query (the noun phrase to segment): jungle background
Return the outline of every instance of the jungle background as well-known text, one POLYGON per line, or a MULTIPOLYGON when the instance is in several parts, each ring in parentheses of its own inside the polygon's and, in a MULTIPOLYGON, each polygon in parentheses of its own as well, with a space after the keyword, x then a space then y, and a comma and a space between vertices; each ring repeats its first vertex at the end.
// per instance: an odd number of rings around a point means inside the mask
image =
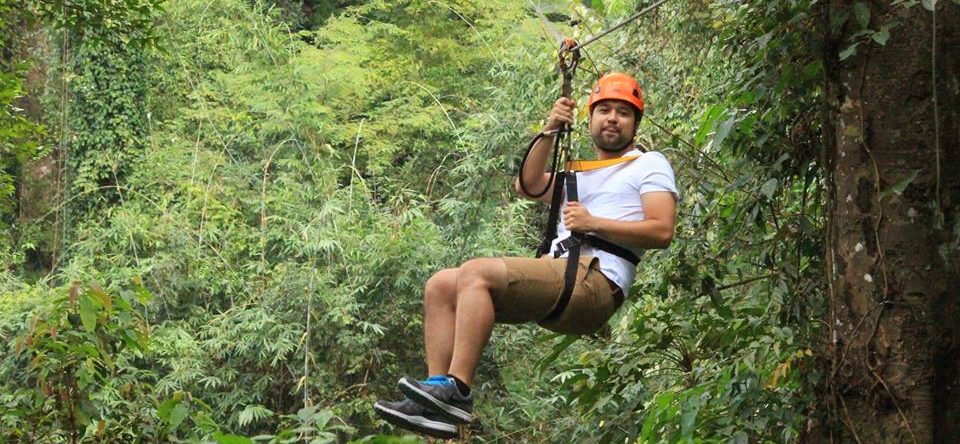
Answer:
MULTIPOLYGON (((540 128, 559 90, 553 29, 583 39, 653 3, 633 0, 51 0, 0 0, 0 340, 0 442, 356 442, 423 442, 375 418, 372 402, 397 396, 396 381, 402 375, 423 376, 421 286, 432 273, 476 256, 531 255, 545 219, 545 207, 516 197, 512 180, 527 142, 540 128)), ((611 321, 609 336, 559 337, 532 326, 497 326, 477 375, 477 423, 464 430, 463 442, 874 442, 871 432, 896 442, 951 442, 958 416, 957 302, 958 201, 958 1, 669 0, 657 10, 586 48, 573 93, 581 107, 600 73, 622 71, 637 75, 648 103, 637 142, 671 159, 682 197, 673 246, 644 256, 631 298, 611 321), (882 139, 896 140, 912 123, 883 121, 868 132, 858 94, 878 89, 896 95, 898 84, 911 96, 909 120, 923 127, 907 164, 883 163, 882 139), (872 68, 892 47, 925 65, 901 83, 853 86, 844 75, 872 68), (927 296, 898 285, 894 250, 930 254, 899 268, 928 270, 914 284, 936 286, 927 296), (923 367, 897 386, 896 368, 881 363, 928 352, 923 367), (921 240, 886 245, 890 229, 921 240), (917 322, 901 338, 890 334, 896 322, 917 322), (865 255, 844 263, 831 252, 865 255), (853 201, 861 212, 845 213, 841 204, 853 201), (859 108, 859 126, 843 118, 859 108), (927 308, 900 316, 913 303, 927 308), (846 175, 860 177, 843 192, 846 175), (856 239, 843 226, 864 230, 856 239), (868 271, 851 277, 857 263, 868 271)), ((583 157, 592 154, 582 108, 574 142, 583 157)))

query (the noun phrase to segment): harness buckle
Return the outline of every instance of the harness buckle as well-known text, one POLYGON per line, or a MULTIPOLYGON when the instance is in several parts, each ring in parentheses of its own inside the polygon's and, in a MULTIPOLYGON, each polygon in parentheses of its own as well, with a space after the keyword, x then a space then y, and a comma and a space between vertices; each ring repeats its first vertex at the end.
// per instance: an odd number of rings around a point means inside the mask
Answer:
POLYGON ((557 243, 557 248, 554 254, 554 258, 560 258, 562 255, 567 253, 570 249, 576 245, 580 245, 581 241, 577 238, 573 236, 570 236, 557 243))

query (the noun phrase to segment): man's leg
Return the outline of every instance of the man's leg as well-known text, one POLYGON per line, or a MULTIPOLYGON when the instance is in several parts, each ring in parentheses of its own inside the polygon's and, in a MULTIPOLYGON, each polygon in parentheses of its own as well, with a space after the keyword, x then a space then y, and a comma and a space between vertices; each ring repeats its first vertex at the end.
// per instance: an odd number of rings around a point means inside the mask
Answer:
POLYGON ((501 258, 486 258, 467 261, 458 269, 456 283, 456 320, 453 352, 448 372, 470 385, 484 348, 490 337, 494 323, 494 307, 490 291, 501 291, 507 288, 507 266, 501 258))
MULTIPOLYGON (((469 387, 483 350, 490 337, 495 318, 495 313, 491 292, 505 290, 507 286, 507 266, 501 258, 493 259, 474 259, 465 263, 455 271, 456 295, 452 356, 446 366, 440 361, 448 357, 451 349, 444 344, 449 338, 446 328, 449 324, 449 311, 438 310, 443 307, 449 308, 449 303, 440 296, 445 293, 430 291, 424 297, 430 299, 430 308, 424 310, 434 323, 424 328, 427 332, 428 358, 431 373, 435 375, 424 382, 405 377, 399 381, 401 391, 412 401, 457 423, 468 423, 472 421, 473 397, 469 387), (453 378, 436 375, 436 371, 449 366, 449 373, 453 378)), ((433 290, 439 290, 442 283, 452 282, 450 272, 445 276, 436 276, 433 284, 428 285, 433 290)))
POLYGON ((436 273, 426 282, 424 290, 424 337, 428 370, 428 375, 446 375, 449 371, 450 363, 452 358, 454 346, 457 299, 457 283, 458 269, 445 269, 436 273))
MULTIPOLYGON (((429 375, 447 375, 453 353, 456 317, 456 288, 458 269, 445 269, 434 274, 426 283, 424 289, 424 335, 429 375)), ((381 400, 375 404, 374 409, 380 417, 399 427, 443 439, 448 439, 460 436, 455 422, 469 422, 471 409, 466 406, 460 406, 467 410, 461 416, 459 421, 455 421, 408 398, 395 402, 381 400)))

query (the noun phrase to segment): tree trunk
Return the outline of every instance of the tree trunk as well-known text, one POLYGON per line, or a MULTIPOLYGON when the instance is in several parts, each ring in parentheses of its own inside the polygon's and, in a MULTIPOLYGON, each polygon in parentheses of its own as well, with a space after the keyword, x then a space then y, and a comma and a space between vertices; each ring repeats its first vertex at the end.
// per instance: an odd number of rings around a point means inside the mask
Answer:
POLYGON ((920 4, 899 7, 888 1, 830 1, 829 5, 825 60, 827 108, 825 166, 829 191, 826 256, 829 304, 822 403, 830 417, 820 432, 810 434, 811 441, 875 443, 960 443, 960 248, 960 48, 960 6, 953 0, 939 0, 933 13, 920 4), (896 20, 884 45, 877 44, 868 33, 854 55, 841 62, 840 57, 856 32, 865 28, 876 30, 896 20), (863 4, 869 7, 869 20, 864 16, 863 4))
MULTIPOLYGON (((30 273, 43 275, 49 272, 55 249, 53 235, 57 230, 55 209, 58 197, 59 164, 55 149, 52 153, 37 159, 25 159, 16 172, 16 226, 14 244, 26 242, 33 244, 33 248, 26 250, 24 268, 30 273)), ((46 141, 57 139, 57 125, 45 114, 41 98, 48 81, 47 74, 49 67, 46 63, 53 55, 54 50, 47 34, 37 22, 22 20, 15 24, 7 24, 15 37, 4 51, 12 63, 27 62, 29 67, 23 82, 23 95, 16 100, 15 105, 24 110, 24 117, 33 122, 46 122, 46 141)), ((21 2, 15 7, 24 7, 21 2)))

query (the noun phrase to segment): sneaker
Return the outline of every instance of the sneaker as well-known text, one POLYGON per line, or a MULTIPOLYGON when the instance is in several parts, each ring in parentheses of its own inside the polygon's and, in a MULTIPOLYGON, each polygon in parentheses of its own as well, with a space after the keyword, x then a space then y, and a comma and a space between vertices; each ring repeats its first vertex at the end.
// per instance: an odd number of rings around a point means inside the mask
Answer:
POLYGON ((424 381, 417 381, 407 377, 402 378, 399 382, 400 389, 407 397, 419 404, 438 413, 459 424, 466 424, 472 421, 473 398, 472 394, 465 396, 461 394, 454 380, 446 376, 434 376, 424 381))
POLYGON ((380 400, 375 403, 374 408, 379 417, 398 427, 442 439, 451 439, 459 436, 458 427, 441 415, 437 414, 409 399, 394 402, 380 400))

